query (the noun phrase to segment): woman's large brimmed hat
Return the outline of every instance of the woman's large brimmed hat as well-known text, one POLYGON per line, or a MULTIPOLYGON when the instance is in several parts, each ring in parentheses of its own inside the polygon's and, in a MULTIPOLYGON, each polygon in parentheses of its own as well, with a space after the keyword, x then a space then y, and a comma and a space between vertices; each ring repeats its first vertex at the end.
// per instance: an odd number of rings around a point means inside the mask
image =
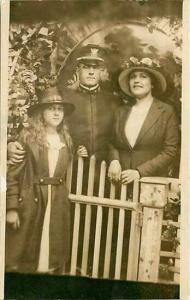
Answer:
POLYGON ((130 74, 134 71, 138 71, 143 70, 141 71, 146 71, 151 74, 156 81, 157 85, 158 86, 154 87, 156 91, 160 94, 164 93, 166 91, 167 85, 166 80, 163 74, 161 73, 159 63, 149 58, 144 58, 139 61, 136 57, 131 57, 128 62, 124 64, 125 69, 123 70, 119 76, 119 84, 122 91, 126 94, 130 96, 133 96, 130 91, 129 86, 129 80, 130 74))
POLYGON ((57 87, 49 87, 40 93, 38 97, 38 101, 35 101, 35 103, 31 104, 29 108, 28 109, 28 115, 31 116, 35 113, 37 112, 44 107, 51 104, 59 104, 63 105, 64 109, 64 114, 66 115, 70 115, 73 111, 75 109, 74 105, 65 101, 61 95, 57 87))

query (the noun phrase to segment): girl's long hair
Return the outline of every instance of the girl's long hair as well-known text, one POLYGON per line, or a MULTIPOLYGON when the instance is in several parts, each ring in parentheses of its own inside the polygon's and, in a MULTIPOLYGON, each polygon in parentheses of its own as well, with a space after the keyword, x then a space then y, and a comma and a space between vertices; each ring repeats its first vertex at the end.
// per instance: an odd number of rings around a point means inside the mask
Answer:
MULTIPOLYGON (((24 144, 37 143, 41 149, 42 148, 46 145, 47 145, 46 134, 46 128, 42 113, 43 113, 43 110, 39 110, 41 111, 35 113, 32 117, 28 119, 28 127, 23 129, 20 135, 20 141, 24 144)), ((59 135, 63 138, 69 150, 70 154, 74 153, 73 152, 73 146, 72 139, 70 135, 68 126, 64 116, 63 120, 57 128, 57 131, 59 135)))

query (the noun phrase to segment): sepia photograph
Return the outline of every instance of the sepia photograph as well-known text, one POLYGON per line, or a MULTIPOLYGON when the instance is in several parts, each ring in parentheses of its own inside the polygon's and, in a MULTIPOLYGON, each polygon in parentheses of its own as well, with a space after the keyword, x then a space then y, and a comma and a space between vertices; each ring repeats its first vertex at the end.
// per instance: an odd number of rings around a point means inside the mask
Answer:
POLYGON ((184 162, 181 143, 183 132, 183 87, 182 78, 183 56, 183 0, 154 0, 96 1, 84 0, 50 1, 44 0, 40 1, 12 0, 9 5, 8 50, 8 78, 5 126, 6 136, 3 143, 6 150, 6 171, 5 251, 4 256, 5 272, 5 296, 9 298, 28 299, 32 298, 95 299, 180 299, 181 276, 180 272, 181 224, 181 199, 184 162), (42 281, 42 289, 38 288, 38 293, 29 289, 30 281, 42 281), (19 282, 26 282, 27 292, 20 289, 21 296, 14 288, 19 282), (63 294, 54 291, 61 285, 66 286, 63 294))

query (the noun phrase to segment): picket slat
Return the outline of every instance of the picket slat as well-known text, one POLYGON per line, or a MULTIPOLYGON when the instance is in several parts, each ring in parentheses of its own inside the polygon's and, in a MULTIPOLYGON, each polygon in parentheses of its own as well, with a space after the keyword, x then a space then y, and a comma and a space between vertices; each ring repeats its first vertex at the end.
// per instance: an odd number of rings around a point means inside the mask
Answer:
POLYGON ((77 178, 77 182, 76 193, 77 195, 81 195, 82 191, 83 174, 84 162, 82 158, 83 157, 79 157, 78 159, 78 163, 77 178))
MULTIPOLYGON (((75 205, 74 223, 73 238, 72 244, 71 263, 71 272, 69 272, 73 275, 76 275, 77 267, 77 263, 78 245, 79 234, 80 222, 80 205, 81 204, 77 203, 75 205)), ((79 157, 78 162, 77 181, 76 194, 79 195, 82 193, 83 172, 84 163, 82 158, 80 158, 79 157)))
MULTIPOLYGON (((98 206, 97 211, 96 225, 95 238, 94 254, 93 261, 92 277, 98 277, 99 258, 100 254, 100 244, 101 238, 102 220, 102 206, 98 206)), ((106 164, 104 160, 101 164, 100 176, 99 191, 99 197, 103 197, 104 195, 105 184, 106 168, 106 164)))
MULTIPOLYGON (((89 245, 90 236, 91 220, 91 205, 87 203, 86 208, 85 222, 84 231, 83 249, 82 256, 82 263, 81 268, 83 273, 86 274, 87 270, 88 257, 89 245)), ((94 195, 93 194, 94 184, 95 168, 95 164, 96 162, 95 160, 95 156, 92 156, 90 160, 89 172, 88 185, 87 195, 90 196, 94 195)))
MULTIPOLYGON (((113 208, 109 208, 108 217, 107 231, 106 240, 105 257, 104 267, 103 278, 108 278, 109 276, 110 267, 111 249, 112 238, 113 230, 113 208)), ((115 197, 115 186, 112 182, 110 190, 110 199, 114 199, 115 197)))
MULTIPOLYGON (((119 218, 118 233, 117 248, 116 253, 116 257, 115 274, 115 279, 120 279, 121 267, 122 255, 123 243, 124 227, 124 223, 125 211, 122 207, 119 212, 119 218)), ((121 201, 125 201, 126 200, 127 192, 127 185, 122 185, 121 190, 121 201)))
MULTIPOLYGON (((138 261, 139 251, 140 241, 140 237, 141 229, 137 221, 138 215, 141 210, 140 209, 138 210, 132 211, 131 222, 130 234, 129 243, 128 259, 127 274, 127 280, 137 280, 138 261)), ((138 203, 139 193, 139 183, 138 181, 134 181, 133 188, 133 201, 134 203, 138 203)))

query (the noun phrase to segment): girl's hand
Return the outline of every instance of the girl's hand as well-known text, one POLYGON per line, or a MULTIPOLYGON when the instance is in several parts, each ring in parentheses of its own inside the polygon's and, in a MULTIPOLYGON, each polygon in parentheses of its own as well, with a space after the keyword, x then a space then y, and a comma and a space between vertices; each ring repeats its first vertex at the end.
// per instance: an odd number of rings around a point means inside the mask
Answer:
POLYGON ((8 163, 12 165, 22 162, 24 158, 25 153, 26 153, 22 146, 19 142, 15 141, 16 142, 12 142, 8 143, 7 149, 8 155, 8 163))
POLYGON ((85 146, 82 145, 78 147, 77 151, 77 155, 80 157, 88 157, 88 152, 85 146))
POLYGON ((129 169, 124 171, 121 173, 121 183, 123 184, 127 184, 133 182, 135 180, 136 180, 140 179, 140 175, 138 171, 137 170, 133 170, 129 169))
POLYGON ((19 228, 20 226, 20 221, 18 213, 16 210, 9 210, 6 214, 6 222, 11 225, 12 225, 15 230, 19 228))
POLYGON ((122 169, 119 161, 117 160, 113 160, 110 164, 108 171, 108 176, 111 181, 119 181, 120 179, 122 169))

